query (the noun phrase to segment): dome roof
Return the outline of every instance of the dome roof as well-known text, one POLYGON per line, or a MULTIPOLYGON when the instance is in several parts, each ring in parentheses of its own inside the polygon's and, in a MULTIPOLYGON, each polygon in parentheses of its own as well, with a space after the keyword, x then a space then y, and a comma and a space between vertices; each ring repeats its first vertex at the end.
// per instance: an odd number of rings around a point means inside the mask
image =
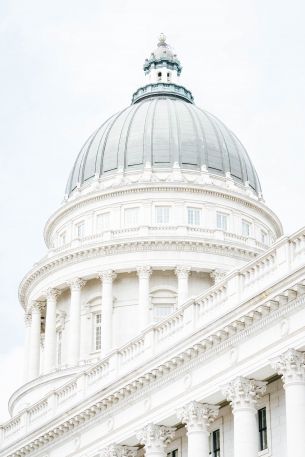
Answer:
POLYGON ((258 194, 261 190, 259 180, 255 170, 244 147, 234 134, 218 119, 213 115, 182 99, 171 95, 159 94, 139 101, 111 117, 92 134, 81 149, 74 165, 68 181, 66 191, 68 195, 75 189, 95 178, 121 170, 129 171, 143 168, 149 162, 153 169, 169 168, 178 163, 182 169, 200 170, 204 165, 211 174, 225 175, 228 171, 234 180, 241 183, 248 182, 250 187, 258 194))

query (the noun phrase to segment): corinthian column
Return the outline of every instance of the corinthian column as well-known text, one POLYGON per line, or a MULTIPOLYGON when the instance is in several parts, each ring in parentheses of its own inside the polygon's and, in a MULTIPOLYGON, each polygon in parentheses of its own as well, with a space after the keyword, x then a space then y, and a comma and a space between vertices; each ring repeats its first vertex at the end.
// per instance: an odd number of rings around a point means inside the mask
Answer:
POLYGON ((101 457, 136 457, 137 455, 137 448, 123 445, 117 445, 113 444, 101 450, 101 457))
POLYGON ((209 457, 209 432, 208 427, 218 415, 219 407, 214 405, 204 404, 194 401, 192 401, 177 411, 177 417, 182 423, 186 424, 188 440, 188 456, 194 456, 209 457))
POLYGON ((149 266, 141 266, 137 268, 137 272, 139 280, 138 300, 139 306, 139 310, 141 314, 141 329, 145 328, 149 323, 149 280, 152 270, 149 266))
POLYGON ((61 292, 57 289, 53 289, 51 288, 47 290, 46 295, 47 299, 46 312, 45 337, 45 350, 44 369, 46 373, 55 369, 56 367, 56 310, 57 298, 61 292))
POLYGON ((190 267, 186 266, 177 266, 175 270, 175 274, 177 275, 178 283, 178 298, 177 303, 179 308, 188 298, 188 284, 189 276, 191 269, 190 267))
POLYGON ((33 302, 31 310, 32 312, 31 333, 30 338, 30 344, 29 367, 29 379, 33 379, 39 377, 40 361, 40 348, 41 326, 41 311, 44 303, 38 302, 33 302))
POLYGON ((68 352, 68 357, 69 365, 73 366, 77 365, 79 361, 80 349, 80 325, 81 303, 81 289, 87 282, 79 278, 76 278, 69 282, 71 296, 70 301, 70 322, 69 329, 68 352))
POLYGON ((175 433, 175 429, 171 427, 167 427, 162 425, 148 424, 142 430, 138 431, 136 435, 140 442, 140 443, 145 445, 145 457, 166 457, 166 446, 171 442, 174 437, 175 433))
POLYGON ((266 383, 264 382, 238 377, 228 384, 224 389, 224 393, 232 405, 234 418, 234 457, 257 457, 258 453, 258 436, 256 416, 256 405, 258 398, 266 391, 266 383))
POLYGON ((271 362, 273 366, 282 377, 284 384, 286 408, 286 417, 287 457, 303 457, 305 448, 305 353, 293 349, 289 349, 279 357, 271 362))
POLYGON ((112 346, 112 329, 113 321, 112 323, 113 311, 113 281, 116 277, 115 271, 111 270, 107 270, 99 273, 99 277, 102 282, 102 303, 101 318, 101 352, 103 356, 111 350, 112 346))
POLYGON ((24 358, 24 371, 23 375, 24 381, 25 382, 28 380, 29 376, 29 355, 30 351, 31 335, 31 323, 32 317, 31 313, 25 313, 24 317, 24 321, 26 329, 25 337, 24 358))

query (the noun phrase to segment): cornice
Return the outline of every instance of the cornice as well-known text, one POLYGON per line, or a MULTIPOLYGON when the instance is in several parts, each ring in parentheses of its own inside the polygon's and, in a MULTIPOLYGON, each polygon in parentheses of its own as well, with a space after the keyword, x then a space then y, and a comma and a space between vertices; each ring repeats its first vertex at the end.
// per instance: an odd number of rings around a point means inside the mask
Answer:
POLYGON ((66 203, 60 208, 47 220, 44 231, 44 238, 48 247, 49 243, 49 237, 55 223, 59 222, 68 216, 74 211, 82 208, 92 203, 104 200, 134 193, 163 192, 176 192, 199 193, 206 196, 220 197, 229 201, 234 201, 250 209, 254 209, 265 216, 272 224, 276 223, 276 229, 278 237, 282 235, 283 231, 281 223, 275 213, 259 200, 252 199, 246 195, 241 195, 240 193, 219 188, 215 184, 202 186, 191 182, 173 183, 168 182, 148 183, 136 182, 138 183, 117 187, 119 188, 96 190, 80 197, 75 200, 66 203))
MULTIPOLYGON (((114 391, 106 393, 108 389, 104 389, 104 398, 98 400, 99 394, 95 395, 96 399, 86 399, 95 403, 88 406, 83 405, 84 409, 57 425, 58 418, 53 420, 52 428, 19 449, 6 456, 9 457, 19 457, 28 455, 55 440, 62 438, 95 420, 99 420, 115 410, 131 403, 135 397, 139 398, 144 390, 155 388, 171 380, 173 376, 177 377, 189 370, 213 355, 235 345, 243 339, 247 339, 251 333, 254 333, 292 311, 304 306, 305 300, 305 294, 299 292, 296 298, 289 300, 289 291, 293 288, 299 291, 298 282, 293 286, 290 285, 289 289, 279 292, 262 303, 259 299, 261 294, 257 295, 256 299, 250 300, 249 304, 256 302, 255 306, 245 309, 242 315, 236 318, 236 309, 230 313, 232 319, 227 315, 210 324, 207 328, 202 329, 196 336, 196 342, 188 343, 188 347, 176 355, 169 358, 165 361, 146 372, 139 374, 137 378, 118 388, 113 383, 114 391), (286 303, 276 300, 279 295, 288 297, 286 303), (220 325, 216 323, 221 319, 225 321, 220 325)), ((157 360, 164 357, 163 353, 157 360)), ((139 372, 135 368, 132 372, 139 372)))
POLYGON ((168 239, 165 238, 157 240, 140 238, 133 241, 121 239, 116 241, 96 243, 78 248, 71 249, 57 255, 50 259, 47 259, 39 265, 34 267, 23 279, 19 287, 19 301, 25 308, 25 300, 37 281, 42 280, 52 272, 58 271, 67 266, 82 262, 92 258, 108 256, 129 252, 160 251, 177 251, 204 252, 229 257, 241 259, 248 261, 255 258, 261 252, 252 247, 234 245, 230 242, 209 240, 185 240, 184 238, 168 239))

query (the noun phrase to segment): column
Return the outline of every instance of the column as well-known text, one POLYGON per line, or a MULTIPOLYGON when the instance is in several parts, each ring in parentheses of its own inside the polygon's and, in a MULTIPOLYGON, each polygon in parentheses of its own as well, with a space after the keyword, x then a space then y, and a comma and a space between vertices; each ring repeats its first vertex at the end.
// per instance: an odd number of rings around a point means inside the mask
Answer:
POLYGON ((138 448, 129 446, 113 444, 101 450, 101 457, 136 457, 137 455, 138 448))
POLYGON ((80 326, 81 304, 81 289, 87 282, 79 278, 76 278, 69 282, 70 291, 71 295, 70 300, 70 321, 69 325, 68 346, 68 362, 70 366, 74 366, 79 363, 80 349, 80 326))
POLYGON ((257 412, 256 407, 257 399, 266 391, 266 383, 250 379, 239 377, 237 377, 224 388, 224 392, 233 409, 234 421, 234 457, 257 457, 258 453, 258 431, 256 414, 257 412))
POLYGON ((24 317, 25 327, 26 327, 25 332, 25 337, 24 358, 24 368, 23 377, 25 383, 28 380, 29 376, 29 355, 30 351, 31 333, 31 323, 32 317, 31 313, 25 313, 24 317))
POLYGON ((286 457, 304 457, 305 441, 305 353, 293 349, 289 349, 279 357, 271 362, 273 366, 282 377, 284 384, 286 408, 286 428, 287 448, 286 457))
POLYGON ((209 457, 209 432, 208 427, 218 415, 219 407, 214 405, 204 404, 194 401, 192 401, 177 411, 177 417, 182 423, 186 424, 188 440, 188 456, 194 456, 209 457))
POLYGON ((112 328, 113 324, 112 320, 113 312, 113 281, 116 277, 116 274, 111 270, 107 270, 99 273, 99 277, 102 282, 102 291, 101 328, 101 353, 103 357, 106 354, 111 350, 112 346, 112 328))
POLYGON ((46 293, 47 300, 46 311, 45 336, 44 367, 45 373, 52 371, 56 368, 56 310, 57 298, 61 292, 57 289, 49 288, 46 293))
POLYGON ((174 437, 175 433, 175 429, 172 427, 168 427, 161 425, 156 425, 151 423, 145 426, 142 430, 138 431, 136 435, 140 442, 140 443, 145 445, 145 457, 166 457, 166 446, 171 442, 174 437))
POLYGON ((137 269, 138 278, 139 278, 138 300, 139 306, 139 310, 141 314, 141 329, 143 329, 150 323, 149 306, 149 283, 150 277, 152 273, 152 269, 148 266, 139 266, 137 269))
POLYGON ((41 311, 43 306, 43 302, 33 302, 31 309, 32 315, 31 329, 30 338, 29 365, 28 375, 28 379, 34 379, 39 376, 40 364, 40 348, 41 326, 41 311))
POLYGON ((187 266, 177 266, 175 270, 175 274, 177 275, 178 283, 178 298, 177 302, 179 307, 185 302, 187 301, 188 297, 188 281, 191 268, 187 266))

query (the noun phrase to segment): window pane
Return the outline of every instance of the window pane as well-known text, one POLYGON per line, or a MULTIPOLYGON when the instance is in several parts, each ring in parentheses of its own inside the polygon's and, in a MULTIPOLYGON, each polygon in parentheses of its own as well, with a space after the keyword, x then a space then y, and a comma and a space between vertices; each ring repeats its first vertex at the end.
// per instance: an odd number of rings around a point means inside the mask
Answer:
POLYGON ((201 210, 197 208, 193 208, 189 207, 188 209, 187 207, 188 220, 188 224, 193 225, 200 225, 200 222, 201 210))
POLYGON ((137 226, 138 224, 138 222, 139 208, 129 208, 124 210, 124 220, 125 226, 130 227, 137 226))
POLYGON ((250 225, 251 225, 248 221, 242 220, 242 235, 245 236, 250 236, 250 225))
POLYGON ((170 314, 174 309, 173 305, 155 305, 154 308, 154 318, 156 319, 160 319, 164 318, 170 314))
POLYGON ((155 215, 156 223, 161 224, 165 224, 169 223, 169 215, 170 207, 166 206, 157 206, 155 209, 155 215))
POLYGON ((267 449, 268 445, 267 440, 267 426, 266 413, 266 409, 265 407, 258 410, 259 433, 259 450, 262 450, 267 449))
POLYGON ((217 212, 217 227, 218 229, 227 230, 227 224, 228 216, 226 214, 219 212, 217 212))
POLYGON ((76 237, 78 238, 82 238, 84 235, 84 222, 83 222, 76 224, 76 237))
POLYGON ((110 213, 108 212, 106 213, 104 213, 97 216, 97 230, 99 233, 103 231, 108 230, 110 226, 110 213))
POLYGON ((95 350, 100 350, 101 348, 101 314, 99 313, 95 315, 95 350))

